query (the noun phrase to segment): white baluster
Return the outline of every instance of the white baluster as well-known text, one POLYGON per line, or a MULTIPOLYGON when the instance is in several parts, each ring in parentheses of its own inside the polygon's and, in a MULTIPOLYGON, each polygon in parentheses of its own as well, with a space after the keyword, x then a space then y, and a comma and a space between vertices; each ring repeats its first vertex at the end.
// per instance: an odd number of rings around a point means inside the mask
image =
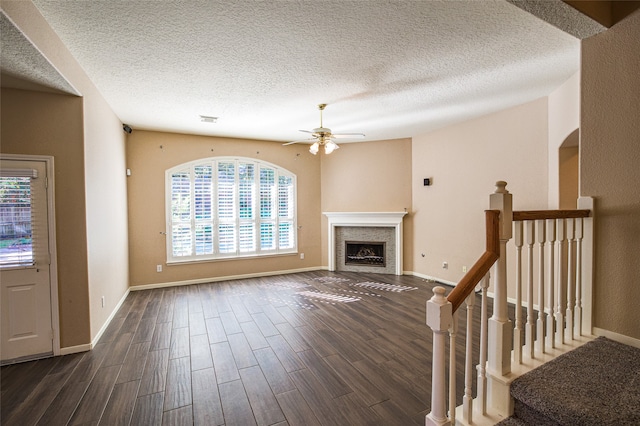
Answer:
POLYGON ((537 339, 537 347, 540 354, 545 354, 545 283, 544 276, 545 270, 544 257, 545 251, 544 249, 546 233, 545 224, 545 220, 537 220, 537 238, 539 245, 539 260, 538 283, 538 317, 536 325, 537 339))
POLYGON ((579 217, 576 221, 576 239, 577 243, 576 252, 576 295, 575 314, 576 322, 575 331, 578 336, 582 336, 582 258, 583 225, 583 219, 579 217))
POLYGON ((457 389, 456 384, 457 365, 456 356, 456 338, 457 336, 459 311, 456 311, 453 315, 453 320, 450 328, 449 329, 449 403, 449 420, 451 425, 455 425, 456 407, 457 406, 456 399, 456 393, 457 389))
POLYGON ((555 264, 554 266, 555 254, 554 250, 556 239, 556 221, 553 219, 547 219, 547 235, 549 243, 549 265, 548 270, 549 272, 548 276, 549 314, 547 317, 547 347, 555 348, 554 308, 555 285, 555 264))
POLYGON ((564 250, 566 242, 566 234, 565 219, 557 219, 556 225, 557 227, 557 240, 558 246, 557 255, 558 259, 557 264, 557 279, 556 283, 557 295, 557 305, 555 314, 556 324, 556 342, 558 346, 562 346, 564 343, 564 326, 563 303, 563 293, 565 278, 563 257, 564 259, 564 250))
POLYGON ((533 300, 534 289, 533 276, 533 250, 535 235, 535 230, 534 221, 528 220, 525 224, 527 243, 527 319, 525 331, 525 344, 526 352, 531 360, 534 358, 534 333, 533 326, 535 321, 534 317, 533 300))
POLYGON ((436 286, 433 290, 434 295, 426 304, 426 323, 432 329, 433 333, 432 374, 431 412, 425 418, 425 426, 442 426, 450 424, 446 414, 445 352, 446 334, 452 323, 452 304, 446 300, 444 287, 436 286))
POLYGON ((522 309, 522 257, 523 235, 523 221, 514 221, 514 241, 516 249, 516 291, 515 314, 514 339, 514 359, 518 364, 522 364, 522 343, 523 332, 522 309))
POLYGON ((570 340, 574 340, 574 319, 573 315, 574 311, 575 295, 575 279, 576 275, 575 258, 575 223, 574 219, 567 219, 567 243, 568 247, 567 260, 567 269, 568 273, 567 282, 566 311, 566 328, 567 338, 570 340))
POLYGON ((481 403, 476 405, 476 409, 482 416, 486 415, 487 397, 487 378, 486 374, 487 358, 487 348, 488 338, 487 334, 488 324, 488 289, 490 281, 490 274, 488 273, 481 281, 481 319, 480 324, 481 328, 480 333, 480 344, 479 363, 477 367, 478 372, 477 387, 477 400, 481 403))
POLYGON ((465 375, 465 384, 463 400, 463 420, 468 424, 472 424, 473 402, 472 392, 473 372, 473 314, 475 303, 476 294, 473 292, 465 299, 466 309, 466 332, 465 375))

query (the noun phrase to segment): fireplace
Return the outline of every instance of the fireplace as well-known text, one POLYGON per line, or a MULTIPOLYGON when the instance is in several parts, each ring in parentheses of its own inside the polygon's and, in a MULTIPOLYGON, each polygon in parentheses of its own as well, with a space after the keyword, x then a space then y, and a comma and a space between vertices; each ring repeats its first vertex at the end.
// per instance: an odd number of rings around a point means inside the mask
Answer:
POLYGON ((345 265, 351 264, 358 265, 364 265, 382 267, 386 266, 385 250, 386 242, 345 241, 345 265))
POLYGON ((335 271, 361 272, 402 275, 403 271, 402 252, 402 220, 407 212, 324 212, 328 220, 328 270, 335 271), (373 254, 377 256, 384 256, 384 263, 347 263, 347 251, 346 242, 372 243, 377 244, 384 243, 383 254, 373 254))

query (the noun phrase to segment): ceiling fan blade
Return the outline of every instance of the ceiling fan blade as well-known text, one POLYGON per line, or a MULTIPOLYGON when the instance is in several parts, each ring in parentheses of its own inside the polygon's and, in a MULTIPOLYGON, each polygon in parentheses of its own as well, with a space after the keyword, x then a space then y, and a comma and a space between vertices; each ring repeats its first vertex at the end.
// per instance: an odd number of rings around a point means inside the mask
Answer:
POLYGON ((309 143, 308 142, 314 141, 317 139, 311 138, 309 139, 299 140, 295 140, 290 142, 284 143, 283 146, 285 146, 301 142, 309 143))
POLYGON ((341 138, 364 138, 365 136, 365 134, 361 133, 334 133, 333 132, 332 137, 340 139, 341 138))
POLYGON ((313 132, 314 131, 304 130, 298 130, 301 132, 308 133, 312 134, 313 132))

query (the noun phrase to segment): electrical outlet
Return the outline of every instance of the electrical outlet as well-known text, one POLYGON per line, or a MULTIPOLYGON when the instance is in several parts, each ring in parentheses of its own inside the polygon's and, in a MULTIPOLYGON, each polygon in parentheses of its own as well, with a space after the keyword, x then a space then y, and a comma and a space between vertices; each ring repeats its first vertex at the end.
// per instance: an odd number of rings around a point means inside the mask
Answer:
POLYGON ((156 270, 158 272, 162 272, 162 265, 160 264, 158 264, 156 270))
POLYGON ((448 261, 447 263, 446 261, 442 263, 442 268, 444 269, 448 269, 448 261))
POLYGON ((102 296, 101 299, 101 305, 103 309, 105 306, 105 296, 102 296))
POLYGON ((467 266, 462 266, 462 272, 465 273, 467 272, 467 266))
POLYGON ((302 261, 305 257, 304 253, 300 253, 300 258, 302 261))

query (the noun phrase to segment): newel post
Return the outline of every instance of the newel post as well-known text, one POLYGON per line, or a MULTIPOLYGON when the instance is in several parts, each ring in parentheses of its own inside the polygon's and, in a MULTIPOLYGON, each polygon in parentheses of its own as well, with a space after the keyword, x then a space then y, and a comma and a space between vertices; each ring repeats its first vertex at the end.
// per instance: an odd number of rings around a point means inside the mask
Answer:
POLYGON ((449 425, 450 423, 446 413, 446 402, 447 396, 445 378, 445 348, 447 333, 452 324, 452 304, 448 302, 445 296, 445 288, 438 286, 433 289, 434 296, 426 303, 426 323, 433 331, 432 387, 431 398, 431 412, 425 417, 425 426, 438 426, 449 425))
POLYGON ((511 397, 509 392, 510 382, 505 378, 511 371, 511 356, 513 335, 511 322, 508 317, 507 302, 506 244, 512 236, 513 211, 512 206, 512 196, 506 188, 507 183, 503 181, 497 181, 495 192, 490 195, 490 209, 500 211, 499 233, 500 251, 500 257, 493 266, 494 290, 494 301, 493 314, 488 323, 488 372, 489 379, 488 383, 489 403, 492 408, 505 417, 511 415, 513 410, 511 397))

